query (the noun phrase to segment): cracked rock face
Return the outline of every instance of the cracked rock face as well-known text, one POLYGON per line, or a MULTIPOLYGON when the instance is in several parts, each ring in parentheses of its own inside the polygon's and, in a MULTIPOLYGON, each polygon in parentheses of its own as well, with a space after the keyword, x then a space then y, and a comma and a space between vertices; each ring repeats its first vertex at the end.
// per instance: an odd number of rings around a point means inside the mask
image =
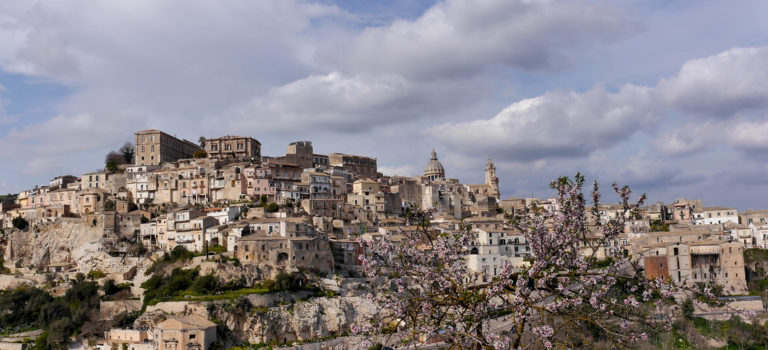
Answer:
POLYGON ((135 258, 131 261, 123 261, 108 254, 103 245, 105 240, 103 231, 99 228, 74 220, 63 220, 42 227, 40 232, 24 232, 16 231, 9 235, 5 253, 5 260, 9 267, 18 266, 23 268, 40 269, 50 265, 67 265, 76 268, 78 272, 87 273, 93 270, 97 269, 109 274, 122 274, 135 264, 135 258))
POLYGON ((248 315, 236 312, 217 309, 215 316, 227 324, 238 339, 254 343, 276 341, 280 342, 315 339, 349 333, 351 325, 362 322, 365 316, 374 313, 374 303, 362 297, 336 297, 332 298, 322 297, 287 305, 268 308, 256 308, 248 315))

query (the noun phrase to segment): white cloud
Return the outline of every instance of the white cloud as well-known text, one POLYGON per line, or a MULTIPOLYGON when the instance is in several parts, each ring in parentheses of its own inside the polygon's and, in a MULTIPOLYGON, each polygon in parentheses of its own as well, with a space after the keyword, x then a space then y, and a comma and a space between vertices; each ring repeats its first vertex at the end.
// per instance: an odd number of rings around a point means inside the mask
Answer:
MULTIPOLYGON (((312 21, 346 15, 336 7, 289 0, 275 0, 254 2, 241 0, 227 2, 193 3, 177 0, 160 3, 144 0, 137 1, 92 3, 83 1, 65 3, 45 2, 3 2, 0 9, 6 16, 0 18, 0 68, 8 72, 39 76, 75 88, 75 94, 111 95, 113 109, 136 106, 159 117, 171 114, 194 118, 206 113, 218 112, 272 86, 304 76, 311 71, 314 64, 311 57, 322 37, 334 25, 322 26, 312 21)), ((76 113, 87 112, 94 100, 74 106, 76 113)))
POLYGON ((724 131, 726 131, 728 126, 721 123, 708 121, 704 122, 689 122, 680 127, 667 131, 662 132, 657 138, 655 148, 664 154, 669 155, 688 155, 704 151, 715 147, 720 142, 724 141, 724 131))
POLYGON ((745 121, 740 123, 736 122, 728 126, 727 131, 727 141, 735 148, 748 152, 763 153, 768 150, 768 138, 765 136, 768 135, 768 120, 760 120, 758 121, 745 121))
POLYGON ((37 175, 42 174, 50 174, 51 170, 64 166, 78 153, 87 151, 92 159, 97 159, 98 163, 92 164, 87 168, 98 167, 108 151, 116 148, 126 141, 132 141, 133 135, 129 130, 140 130, 146 120, 139 116, 127 112, 114 119, 109 119, 90 114, 68 115, 60 115, 43 122, 19 128, 12 128, 0 141, 0 157, 6 162, 15 164, 21 168, 24 173, 37 175))
POLYGON ((518 161, 530 161, 539 159, 584 156, 597 149, 611 147, 627 139, 639 130, 651 130, 658 119, 654 112, 649 88, 627 85, 614 94, 599 87, 583 93, 556 91, 537 97, 520 101, 509 106, 492 118, 460 123, 447 123, 429 129, 427 133, 452 147, 456 151, 477 155, 490 153, 496 158, 518 161))
POLYGON ((598 87, 584 93, 556 91, 514 103, 492 118, 460 123, 448 123, 432 127, 427 133, 452 146, 454 150, 472 155, 480 155, 491 152, 506 160, 527 161, 539 159, 584 157, 599 149, 610 149, 628 139, 641 129, 654 136, 657 130, 661 130, 653 143, 654 148, 667 155, 689 155, 725 145, 741 150, 750 151, 768 149, 768 144, 762 136, 768 132, 768 123, 762 119, 768 112, 768 48, 738 48, 708 57, 687 61, 673 78, 661 79, 655 87, 642 87, 627 85, 614 94, 598 87), (657 128, 654 124, 662 122, 673 114, 679 122, 673 128, 657 128), (701 115, 718 117, 701 119, 701 115))
MULTIPOLYGON (((636 31, 638 27, 625 13, 605 3, 581 1, 556 2, 546 1, 498 0, 489 1, 449 0, 436 4, 415 20, 397 20, 387 26, 367 28, 343 49, 333 48, 339 54, 335 59, 354 72, 381 72, 423 77, 468 76, 493 65, 505 65, 528 70, 559 69, 569 63, 569 49, 614 41, 636 31)), ((325 56, 335 56, 327 52, 325 56)))
POLYGON ((624 170, 620 174, 621 184, 630 184, 634 187, 645 189, 695 184, 704 180, 704 176, 696 174, 686 174, 680 169, 664 162, 658 159, 633 159, 627 163, 624 170))
POLYGON ((333 72, 325 75, 314 75, 272 89, 265 95, 257 97, 230 113, 236 115, 234 122, 238 127, 253 130, 294 130, 298 127, 345 132, 358 132, 368 130, 376 126, 415 120, 431 113, 435 113, 453 108, 462 101, 477 95, 480 91, 470 81, 463 85, 444 84, 440 82, 413 82, 396 75, 356 75, 352 76, 337 72, 333 72))
POLYGON ((752 110, 768 106, 768 61, 768 47, 758 48, 735 48, 713 56, 687 61, 682 67, 677 75, 671 78, 661 80, 656 89, 661 101, 667 102, 670 106, 679 108, 683 111, 704 115, 725 118, 742 111, 752 110))

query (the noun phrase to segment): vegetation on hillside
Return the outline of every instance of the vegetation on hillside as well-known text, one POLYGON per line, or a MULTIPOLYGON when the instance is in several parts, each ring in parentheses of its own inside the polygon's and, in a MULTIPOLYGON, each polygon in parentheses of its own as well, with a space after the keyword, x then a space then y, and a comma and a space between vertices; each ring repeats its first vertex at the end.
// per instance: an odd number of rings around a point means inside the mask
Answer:
POLYGON ((54 298, 44 290, 32 287, 21 287, 11 290, 3 291, 0 295, 0 327, 5 332, 17 332, 35 329, 43 329, 43 333, 35 342, 35 349, 52 349, 65 348, 73 336, 79 335, 88 336, 102 335, 103 330, 98 319, 99 296, 97 292, 99 288, 96 282, 86 281, 84 275, 78 274, 77 279, 71 282, 73 286, 63 296, 54 298))
POLYGON ((184 300, 193 301, 201 301, 231 299, 250 294, 264 294, 282 291, 308 290, 320 293, 320 289, 307 283, 301 274, 295 273, 291 274, 283 273, 279 274, 275 280, 265 280, 260 283, 249 286, 244 278, 237 279, 224 282, 219 280, 214 274, 201 275, 199 268, 189 269, 175 268, 168 274, 156 273, 140 286, 145 289, 144 298, 144 305, 153 305, 159 302, 184 300))
POLYGON ((185 247, 179 245, 174 248, 170 253, 166 252, 163 255, 163 257, 156 261, 146 270, 145 275, 149 275, 153 273, 157 272, 161 270, 166 266, 178 262, 182 262, 190 260, 194 257, 200 255, 193 252, 188 251, 185 247))

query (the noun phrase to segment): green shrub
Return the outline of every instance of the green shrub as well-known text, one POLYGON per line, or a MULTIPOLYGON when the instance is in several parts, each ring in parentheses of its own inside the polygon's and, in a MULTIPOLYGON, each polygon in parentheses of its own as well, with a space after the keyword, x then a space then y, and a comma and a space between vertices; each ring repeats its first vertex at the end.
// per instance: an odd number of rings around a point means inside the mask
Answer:
POLYGON ((92 280, 99 279, 105 277, 106 275, 103 271, 96 269, 98 270, 92 270, 88 273, 87 277, 91 279, 92 280))
POLYGON ((28 221, 24 218, 20 216, 19 216, 12 219, 12 226, 17 229, 22 230, 26 230, 29 226, 29 225, 28 221))
POLYGON ((279 210, 279 206, 277 203, 271 202, 265 206, 265 210, 268 212, 276 212, 279 210))
POLYGON ((218 280, 211 274, 198 277, 192 284, 190 290, 198 294, 209 294, 215 292, 217 289, 218 284, 218 280))

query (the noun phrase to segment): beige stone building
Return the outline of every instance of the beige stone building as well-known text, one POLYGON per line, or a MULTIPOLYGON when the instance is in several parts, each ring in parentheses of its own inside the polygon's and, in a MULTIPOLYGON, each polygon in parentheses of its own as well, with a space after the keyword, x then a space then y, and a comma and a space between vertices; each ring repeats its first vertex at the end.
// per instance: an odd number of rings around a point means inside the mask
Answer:
POLYGON ((113 328, 106 332, 105 333, 103 342, 96 347, 99 349, 110 350, 114 348, 132 350, 149 350, 154 348, 153 344, 150 341, 147 332, 143 330, 125 329, 113 328))
POLYGON ((328 154, 329 162, 330 167, 339 167, 346 171, 356 178, 378 178, 377 165, 377 160, 374 158, 356 155, 352 155, 339 153, 332 153, 328 154))
POLYGON ((104 206, 104 202, 109 196, 109 192, 103 189, 99 188, 86 188, 81 191, 78 198, 77 212, 81 214, 86 214, 103 211, 104 206))
POLYGON ((127 178, 126 174, 122 173, 99 172, 85 173, 81 178, 81 189, 94 188, 98 188, 103 189, 112 194, 117 194, 121 189, 125 189, 127 182, 126 183, 127 178))
POLYGON ((757 226, 764 225, 768 224, 768 210, 755 210, 749 209, 748 211, 742 212, 738 215, 740 224, 745 225, 753 224, 757 226))
POLYGON ((646 277, 667 279, 692 287, 698 283, 712 283, 723 286, 723 293, 727 295, 736 295, 746 293, 747 289, 743 255, 744 245, 738 242, 733 242, 713 240, 706 240, 687 243, 661 243, 652 245, 640 254, 645 269, 646 277))
POLYGON ((261 158, 261 143, 257 140, 251 137, 237 136, 228 136, 230 135, 217 138, 206 139, 204 146, 209 158, 216 159, 231 159, 248 160, 252 159, 259 163, 261 158))
POLYGON ((343 200, 338 198, 310 198, 308 199, 303 199, 301 202, 302 209, 310 216, 316 216, 338 218, 343 214, 343 200))
POLYGON ((420 203, 422 196, 422 190, 421 186, 417 180, 412 178, 399 176, 394 176, 389 179, 390 187, 390 192, 399 194, 401 200, 405 203, 420 203))
POLYGON ((248 181, 245 175, 244 167, 248 164, 231 164, 227 167, 217 170, 210 182, 210 201, 214 202, 219 201, 235 201, 247 196, 247 189, 248 181))
POLYGON ((212 343, 216 341, 216 324, 202 317, 195 315, 185 315, 172 317, 155 325, 153 332, 155 349, 162 350, 205 350, 209 349, 212 343))
MULTIPOLYGON (((314 166, 316 158, 322 162, 322 157, 315 157, 311 141, 296 141, 290 143, 287 148, 285 156, 276 157, 268 160, 269 163, 275 162, 276 163, 285 163, 295 165, 301 168, 310 168, 314 166)), ((325 160, 327 160, 326 156, 325 160)))
POLYGON ((305 269, 324 274, 331 273, 333 269, 333 259, 330 246, 327 240, 311 237, 267 237, 256 234, 252 234, 240 238, 237 243, 236 257, 244 264, 253 264, 266 265, 279 270, 305 269))
POLYGON ((195 152, 202 149, 198 145, 187 140, 177 138, 158 130, 153 129, 141 131, 135 133, 136 139, 135 145, 136 145, 135 165, 157 165, 164 162, 172 162, 180 159, 191 158, 195 152))
POLYGON ((378 183, 370 179, 362 179, 354 182, 353 185, 353 193, 347 196, 347 203, 358 206, 370 211, 376 211, 377 195, 380 191, 380 187, 378 183))
POLYGON ((675 221, 680 222, 691 221, 693 217, 693 211, 702 207, 702 203, 701 200, 688 200, 684 198, 679 198, 671 205, 672 211, 672 217, 675 221))

